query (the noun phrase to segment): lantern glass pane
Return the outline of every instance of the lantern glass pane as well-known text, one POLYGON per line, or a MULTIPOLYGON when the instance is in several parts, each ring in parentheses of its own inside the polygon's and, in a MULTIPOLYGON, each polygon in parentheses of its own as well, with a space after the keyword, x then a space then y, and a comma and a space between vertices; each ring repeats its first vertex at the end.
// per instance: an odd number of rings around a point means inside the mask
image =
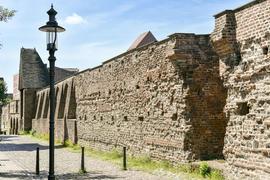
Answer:
POLYGON ((57 49, 58 48, 58 44, 56 34, 55 32, 46 32, 47 37, 46 38, 47 45, 47 49, 52 49, 53 47, 53 43, 55 42, 55 47, 54 48, 57 49))

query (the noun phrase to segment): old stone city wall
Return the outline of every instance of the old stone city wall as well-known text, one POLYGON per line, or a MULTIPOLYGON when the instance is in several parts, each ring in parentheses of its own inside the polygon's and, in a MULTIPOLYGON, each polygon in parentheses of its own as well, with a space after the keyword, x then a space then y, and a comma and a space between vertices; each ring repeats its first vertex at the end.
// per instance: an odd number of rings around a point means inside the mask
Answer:
MULTIPOLYGON (((175 162, 199 159, 208 159, 222 157, 223 142, 225 133, 226 119, 222 109, 225 104, 226 92, 219 77, 218 58, 210 46, 210 39, 208 35, 183 34, 174 34, 167 39, 130 51, 112 59, 93 69, 86 70, 77 75, 57 83, 55 87, 56 97, 55 117, 56 121, 56 137, 63 141, 68 139, 81 144, 103 150, 107 150, 127 146, 130 153, 138 155, 148 155, 157 159, 167 159, 175 162)), ((33 130, 44 134, 48 133, 49 109, 49 88, 37 91, 36 114, 32 122, 33 130)))
POLYGON ((216 26, 212 36, 212 40, 220 58, 220 73, 224 80, 224 84, 228 90, 228 96, 226 102, 225 111, 229 120, 225 138, 224 154, 226 159, 230 165, 230 174, 235 177, 262 179, 269 179, 270 167, 270 113, 270 55, 268 52, 270 41, 270 21, 269 17, 270 11, 270 0, 258 0, 232 11, 226 11, 216 15, 216 26))
POLYGON ((183 34, 174 34, 167 39, 123 54, 106 62, 101 66, 94 69, 87 70, 74 77, 76 89, 78 132, 79 143, 85 145, 105 150, 127 146, 130 153, 137 154, 147 154, 154 158, 171 160, 177 162, 198 159, 205 159, 222 156, 223 142, 225 131, 226 120, 222 110, 225 103, 226 93, 218 76, 218 59, 213 52, 209 43, 209 36, 205 35, 183 34))

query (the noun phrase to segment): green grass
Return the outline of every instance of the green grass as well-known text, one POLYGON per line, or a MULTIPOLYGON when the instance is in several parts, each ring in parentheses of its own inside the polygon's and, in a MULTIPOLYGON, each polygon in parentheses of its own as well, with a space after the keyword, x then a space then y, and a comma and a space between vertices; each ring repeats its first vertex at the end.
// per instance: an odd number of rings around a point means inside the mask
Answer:
MULTIPOLYGON (((221 171, 210 168, 206 162, 203 162, 199 165, 192 164, 190 163, 174 165, 167 161, 157 161, 150 158, 150 157, 146 155, 144 156, 127 156, 127 165, 128 169, 142 170, 143 171, 152 172, 158 170, 162 170, 170 172, 176 174, 181 174, 198 179, 221 180, 225 179, 221 171)), ((122 166, 123 160, 123 155, 119 150, 115 149, 111 150, 110 152, 106 151, 99 151, 91 148, 85 147, 85 155, 90 157, 107 161, 111 162, 118 165, 118 166, 122 166)), ((74 144, 69 140, 68 140, 61 144, 70 151, 74 152, 79 153, 81 152, 81 148, 78 144, 74 144)), ((29 132, 27 133, 21 133, 24 135, 30 135, 35 138, 47 141, 49 140, 49 134, 39 134, 35 132, 29 132)), ((60 145, 60 141, 55 141, 58 142, 60 145)), ((79 172, 82 173, 84 172, 79 172)))
POLYGON ((34 132, 30 132, 30 135, 35 138, 47 141, 49 141, 49 134, 41 134, 34 132))
POLYGON ((204 162, 200 164, 199 168, 199 172, 201 176, 205 177, 209 177, 211 173, 211 169, 207 163, 205 162, 204 162))
POLYGON ((23 131, 19 132, 19 135, 23 135, 28 136, 32 138, 34 138, 40 140, 49 141, 49 134, 44 134, 36 133, 36 131, 32 131, 32 130, 30 131, 23 131))
MULTIPOLYGON (((184 164, 174 165, 172 164, 168 161, 162 160, 164 161, 159 161, 153 160, 148 156, 144 155, 146 156, 128 156, 127 159, 127 164, 128 168, 132 169, 145 171, 147 172, 151 172, 162 169, 162 170, 170 172, 176 174, 184 174, 191 177, 199 179, 223 180, 224 180, 224 176, 223 176, 221 171, 213 169, 210 168, 207 163, 203 162, 200 166, 192 164, 184 164)), ((85 148, 85 153, 86 155, 94 158, 101 159, 107 161, 109 161, 120 166, 122 166, 123 157, 122 153, 115 149, 114 149, 110 152, 99 151, 89 148, 85 148)), ((79 152, 81 151, 79 146, 74 144, 72 145, 67 146, 67 148, 74 152, 79 152)), ((69 144, 71 143, 66 143, 69 144)))
POLYGON ((19 131, 18 134, 21 135, 29 135, 30 133, 30 131, 19 131))
POLYGON ((225 180, 225 177, 223 176, 221 171, 219 170, 213 170, 210 175, 210 179, 213 180, 225 180))

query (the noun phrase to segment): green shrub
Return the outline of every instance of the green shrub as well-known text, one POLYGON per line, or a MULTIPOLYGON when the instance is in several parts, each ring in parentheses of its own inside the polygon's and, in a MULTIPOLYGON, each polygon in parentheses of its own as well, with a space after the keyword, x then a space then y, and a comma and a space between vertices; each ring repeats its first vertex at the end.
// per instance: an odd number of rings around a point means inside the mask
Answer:
POLYGON ((215 171, 211 171, 211 174, 210 179, 213 180, 225 180, 225 179, 221 171, 219 170, 213 170, 215 171))
POLYGON ((199 168, 199 172, 201 176, 205 177, 210 176, 211 172, 211 169, 207 163, 204 162, 200 164, 199 168))

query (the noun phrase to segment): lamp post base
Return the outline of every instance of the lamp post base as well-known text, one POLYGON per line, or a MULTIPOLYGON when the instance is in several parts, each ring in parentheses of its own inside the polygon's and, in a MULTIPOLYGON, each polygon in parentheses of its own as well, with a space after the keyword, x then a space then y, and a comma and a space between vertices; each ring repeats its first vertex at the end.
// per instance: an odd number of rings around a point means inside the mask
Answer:
POLYGON ((48 180, 55 180, 55 176, 53 175, 49 175, 48 178, 48 180))

